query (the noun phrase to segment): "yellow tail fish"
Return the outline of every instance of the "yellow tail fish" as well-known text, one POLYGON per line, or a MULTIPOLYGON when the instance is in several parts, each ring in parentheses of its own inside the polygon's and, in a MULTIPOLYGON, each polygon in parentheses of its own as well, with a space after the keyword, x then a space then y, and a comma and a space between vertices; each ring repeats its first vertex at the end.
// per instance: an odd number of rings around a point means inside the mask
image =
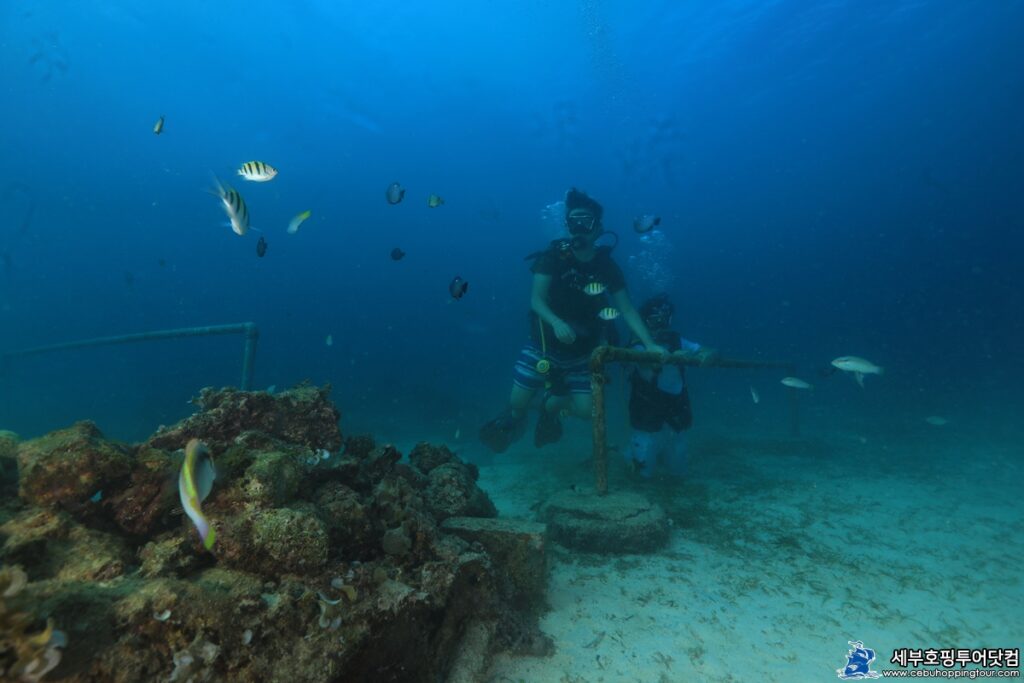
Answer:
POLYGON ((179 476, 178 486, 180 499, 185 512, 193 522, 206 549, 210 551, 215 541, 215 530, 201 511, 201 504, 208 496, 212 488, 216 473, 210 452, 206 445, 196 439, 191 439, 186 446, 185 457, 179 476))

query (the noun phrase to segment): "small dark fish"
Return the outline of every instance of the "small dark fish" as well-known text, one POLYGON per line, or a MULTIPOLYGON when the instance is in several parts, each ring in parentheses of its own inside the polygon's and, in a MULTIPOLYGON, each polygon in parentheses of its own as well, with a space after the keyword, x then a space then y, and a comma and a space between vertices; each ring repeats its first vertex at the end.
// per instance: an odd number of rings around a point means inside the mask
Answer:
POLYGON ((660 224, 661 218, 657 216, 647 215, 634 218, 633 227, 635 232, 639 234, 643 234, 651 231, 660 224))
POLYGON ((135 281, 135 277, 133 273, 129 271, 124 271, 124 278, 126 285, 130 288, 134 286, 135 281))
POLYGON ((395 261, 399 261, 404 258, 406 254, 401 248, 397 247, 390 251, 391 259, 395 261))
POLYGON ((456 300, 461 299, 468 289, 468 283, 459 276, 456 276, 449 285, 449 291, 453 299, 456 300))
POLYGON ((265 254, 267 250, 267 242, 263 236, 261 236, 258 241, 256 246, 256 250, 257 256, 262 258, 265 254))
POLYGON ((397 181, 387 187, 386 196, 387 202, 392 205, 395 205, 401 202, 405 194, 405 190, 397 181))
POLYGON ((161 257, 158 261, 158 265, 162 268, 166 267, 167 263, 165 259, 161 257))

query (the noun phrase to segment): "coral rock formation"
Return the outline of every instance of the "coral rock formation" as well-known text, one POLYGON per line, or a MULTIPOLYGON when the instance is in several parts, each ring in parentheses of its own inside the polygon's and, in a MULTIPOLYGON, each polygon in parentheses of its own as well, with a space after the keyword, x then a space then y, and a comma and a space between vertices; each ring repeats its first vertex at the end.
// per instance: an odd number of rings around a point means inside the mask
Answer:
MULTIPOLYGON (((43 618, 50 617, 69 634, 62 654, 52 640, 29 653, 44 666, 57 666, 50 676, 79 682, 248 681, 438 680, 450 674, 461 648, 460 668, 467 672, 494 647, 536 641, 537 600, 527 586, 543 575, 541 530, 506 534, 514 550, 501 550, 495 529, 468 541, 440 524, 453 516, 495 516, 494 505, 476 483, 477 471, 443 447, 419 444, 406 464, 398 450, 362 435, 343 440, 327 390, 305 386, 279 393, 203 390, 196 414, 134 446, 106 441, 93 424, 84 423, 17 445, 20 499, 0 508, 0 561, 22 563, 29 578, 17 595, 38 615, 18 633, 41 640, 43 618), (216 541, 207 553, 178 501, 176 482, 186 442, 200 438, 208 445, 218 474, 202 512, 216 531, 216 541), (473 650, 460 647, 465 634, 475 634, 473 650), (524 578, 509 578, 507 571, 524 572, 524 578)), ((14 666, 14 652, 4 639, 0 664, 14 666)))

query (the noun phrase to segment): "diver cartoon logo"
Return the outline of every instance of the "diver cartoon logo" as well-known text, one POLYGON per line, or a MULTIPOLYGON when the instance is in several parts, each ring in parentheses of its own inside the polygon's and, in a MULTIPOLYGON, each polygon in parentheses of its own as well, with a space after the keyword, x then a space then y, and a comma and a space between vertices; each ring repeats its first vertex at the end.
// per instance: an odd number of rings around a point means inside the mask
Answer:
POLYGON ((845 668, 836 670, 839 679, 847 680, 874 679, 882 677, 879 672, 870 670, 870 664, 875 658, 875 651, 864 647, 862 641, 847 641, 851 648, 847 655, 847 663, 845 668))

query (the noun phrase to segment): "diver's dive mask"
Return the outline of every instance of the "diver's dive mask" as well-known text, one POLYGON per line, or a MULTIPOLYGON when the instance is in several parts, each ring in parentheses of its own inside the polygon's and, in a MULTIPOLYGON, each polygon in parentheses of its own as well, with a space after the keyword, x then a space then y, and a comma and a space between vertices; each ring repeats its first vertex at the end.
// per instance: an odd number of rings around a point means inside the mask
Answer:
POLYGON ((666 329, 670 326, 673 310, 671 305, 667 304, 658 307, 647 313, 644 317, 645 324, 649 330, 653 331, 666 329))
POLYGON ((578 214, 571 214, 566 218, 566 222, 570 235, 577 236, 588 236, 593 234, 599 230, 600 224, 598 220, 594 215, 587 213, 580 213, 578 214))

